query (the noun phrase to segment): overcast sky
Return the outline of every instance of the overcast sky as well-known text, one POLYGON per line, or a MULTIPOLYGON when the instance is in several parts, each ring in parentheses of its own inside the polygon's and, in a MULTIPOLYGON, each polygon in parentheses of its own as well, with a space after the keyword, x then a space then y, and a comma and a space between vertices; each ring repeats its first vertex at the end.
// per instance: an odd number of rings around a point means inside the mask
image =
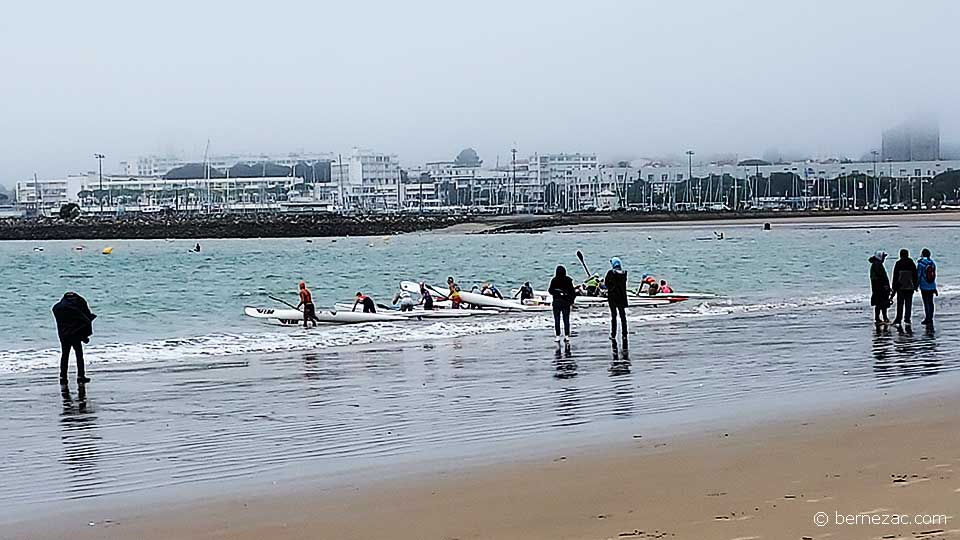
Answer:
POLYGON ((158 1, 7 2, 0 23, 0 183, 8 185, 35 172, 46 178, 95 168, 94 152, 104 152, 111 172, 119 161, 154 152, 200 158, 208 138, 212 154, 243 152, 346 151, 356 145, 398 154, 405 165, 453 157, 463 146, 474 146, 487 164, 506 159, 515 143, 520 153, 593 150, 606 160, 681 153, 689 147, 704 155, 717 151, 757 156, 770 147, 821 155, 842 152, 854 157, 879 145, 880 130, 919 112, 937 111, 944 141, 960 140, 960 44, 956 37, 960 1, 630 1, 332 2, 274 0, 269 2, 158 1))

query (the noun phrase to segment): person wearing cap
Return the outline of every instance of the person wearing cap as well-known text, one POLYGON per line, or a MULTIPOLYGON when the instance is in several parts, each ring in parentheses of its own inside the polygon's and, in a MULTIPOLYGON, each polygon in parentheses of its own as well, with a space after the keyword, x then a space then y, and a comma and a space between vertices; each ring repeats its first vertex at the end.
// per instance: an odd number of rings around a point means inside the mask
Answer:
POLYGON ((297 309, 303 306, 303 312, 304 328, 307 328, 311 321, 316 328, 318 320, 315 311, 315 307, 312 301, 312 294, 306 286, 305 282, 301 281, 299 284, 299 304, 297 305, 297 309))
POLYGON ((451 302, 451 306, 453 309, 457 309, 461 307, 461 299, 460 292, 461 290, 459 286, 452 275, 447 278, 448 293, 448 297, 451 302))
POLYGON ((627 272, 623 270, 621 260, 617 257, 610 259, 611 269, 605 274, 604 281, 607 291, 607 299, 611 314, 611 327, 610 340, 616 340, 617 334, 618 315, 619 317, 623 340, 627 339, 627 324, 625 310, 627 306, 627 272))
POLYGON ((889 279, 884 266, 884 261, 888 254, 882 250, 878 250, 875 254, 868 259, 871 265, 869 273, 871 289, 871 304, 874 308, 875 324, 889 324, 889 320, 887 314, 887 310, 890 306, 891 302, 891 291, 889 279))

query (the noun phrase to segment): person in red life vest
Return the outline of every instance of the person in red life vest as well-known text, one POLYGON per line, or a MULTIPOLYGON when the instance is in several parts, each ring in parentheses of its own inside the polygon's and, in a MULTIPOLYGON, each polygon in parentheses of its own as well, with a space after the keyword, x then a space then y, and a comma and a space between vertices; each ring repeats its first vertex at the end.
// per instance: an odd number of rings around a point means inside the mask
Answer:
POLYGON ((358 305, 363 305, 363 313, 376 313, 376 305, 374 301, 371 297, 364 295, 360 292, 356 292, 356 299, 352 311, 356 311, 358 305))
POLYGON ((312 322, 314 327, 316 327, 318 320, 316 316, 315 309, 312 299, 312 294, 306 286, 305 282, 301 281, 299 284, 299 298, 300 300, 297 308, 303 307, 304 328, 308 328, 308 323, 312 322))
POLYGON ((666 294, 668 294, 673 293, 673 289, 667 284, 666 280, 661 280, 660 283, 659 289, 659 293, 666 294))

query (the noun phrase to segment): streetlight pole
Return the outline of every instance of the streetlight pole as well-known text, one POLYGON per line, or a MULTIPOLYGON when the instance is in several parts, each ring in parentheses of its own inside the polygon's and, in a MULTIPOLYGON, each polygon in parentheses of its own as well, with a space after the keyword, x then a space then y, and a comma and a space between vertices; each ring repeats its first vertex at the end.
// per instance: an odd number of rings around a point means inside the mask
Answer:
MULTIPOLYGON (((690 150, 686 150, 686 154, 688 157, 688 177, 687 181, 688 185, 687 193, 689 194, 689 188, 692 183, 692 156, 694 155, 694 151, 690 150)), ((698 184, 698 194, 698 208, 699 206, 701 194, 700 193, 700 187, 698 184)))
POLYGON ((99 194, 100 210, 101 216, 103 211, 103 202, 102 198, 103 192, 102 179, 103 181, 102 172, 102 161, 105 157, 105 155, 100 153, 95 153, 94 156, 98 161, 99 177, 99 194))
POLYGON ((512 159, 511 163, 512 177, 511 200, 510 207, 510 213, 513 214, 515 209, 516 199, 516 156, 517 152, 516 148, 511 148, 512 159))
POLYGON ((873 173, 875 188, 875 200, 876 208, 879 209, 880 203, 880 197, 879 193, 880 187, 880 183, 879 179, 877 175, 877 158, 880 153, 876 150, 872 150, 871 153, 873 157, 873 173))

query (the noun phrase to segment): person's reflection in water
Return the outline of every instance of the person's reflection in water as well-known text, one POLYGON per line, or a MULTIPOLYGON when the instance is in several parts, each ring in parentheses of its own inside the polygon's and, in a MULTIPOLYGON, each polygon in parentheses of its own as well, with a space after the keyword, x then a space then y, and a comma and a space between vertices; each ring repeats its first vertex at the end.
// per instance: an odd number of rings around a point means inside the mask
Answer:
POLYGON ((624 339, 622 350, 618 345, 616 341, 611 341, 612 359, 609 370, 610 376, 626 375, 631 373, 631 364, 629 354, 628 342, 624 339))
POLYGON ((557 416, 559 417, 558 426, 570 426, 582 424, 585 420, 578 418, 577 414, 580 406, 579 389, 574 380, 578 374, 578 366, 573 356, 571 345, 567 342, 557 346, 555 350, 555 359, 554 363, 555 371, 553 377, 567 383, 558 389, 557 416))
POLYGON ((622 348, 618 347, 616 341, 611 341, 612 360, 608 371, 614 384, 613 407, 612 413, 616 417, 628 417, 633 413, 634 405, 634 390, 631 375, 631 365, 629 354, 628 342, 624 338, 622 348))
POLYGON ((308 380, 315 381, 320 379, 318 358, 317 354, 310 352, 312 353, 305 353, 303 357, 303 369, 304 367, 303 375, 304 379, 308 380))
POLYGON ((99 454, 98 445, 102 438, 94 431, 96 418, 93 408, 87 401, 85 385, 79 385, 76 401, 72 397, 69 386, 61 384, 61 395, 63 399, 63 410, 60 421, 61 439, 65 451, 61 461, 68 469, 72 483, 71 492, 80 493, 92 490, 98 482, 94 475, 99 454))
POLYGON ((926 327, 922 335, 915 335, 912 330, 897 328, 895 337, 888 331, 877 331, 873 343, 874 371, 877 377, 883 379, 891 379, 902 378, 908 379, 937 374, 942 366, 941 361, 938 356, 938 346, 934 328, 926 327))

